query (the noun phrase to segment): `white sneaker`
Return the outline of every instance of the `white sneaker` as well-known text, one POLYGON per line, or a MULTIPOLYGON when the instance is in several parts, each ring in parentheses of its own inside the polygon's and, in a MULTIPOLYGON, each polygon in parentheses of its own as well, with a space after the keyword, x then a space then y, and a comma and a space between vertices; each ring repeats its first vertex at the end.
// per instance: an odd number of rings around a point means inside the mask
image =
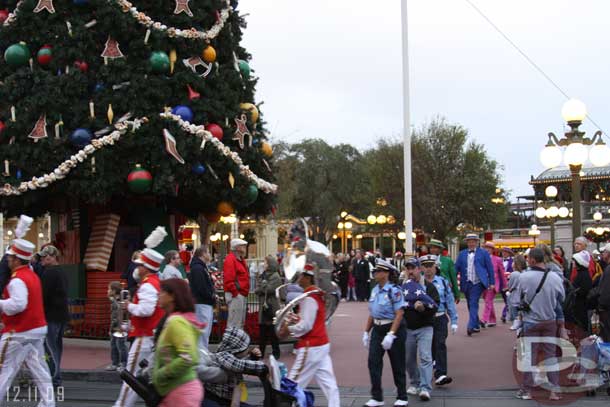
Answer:
POLYGON ((117 370, 117 366, 112 364, 110 365, 109 365, 104 369, 107 371, 115 371, 117 370))
POLYGON ((394 404, 394 407, 401 407, 408 406, 408 401, 404 400, 396 400, 394 404))
POLYGON ((407 394, 410 395, 418 395, 419 391, 416 387, 412 386, 410 386, 407 390, 407 394))
POLYGON ((424 390, 422 390, 421 392, 420 390, 419 396, 420 400, 425 401, 429 401, 430 399, 430 395, 428 391, 424 390))
POLYGON ((382 401, 378 401, 374 399, 371 399, 364 404, 365 407, 379 407, 384 406, 384 402, 382 401))
POLYGON ((510 328, 511 332, 512 331, 518 330, 521 326, 521 321, 519 320, 514 320, 512 326, 510 328))

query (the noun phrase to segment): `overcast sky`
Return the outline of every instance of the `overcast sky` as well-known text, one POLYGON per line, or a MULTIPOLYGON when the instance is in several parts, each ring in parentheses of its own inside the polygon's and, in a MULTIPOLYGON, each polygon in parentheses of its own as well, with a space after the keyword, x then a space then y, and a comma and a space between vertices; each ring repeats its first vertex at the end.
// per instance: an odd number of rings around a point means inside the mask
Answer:
MULTIPOLYGON (((252 67, 260 79, 256 102, 264 101, 263 110, 273 138, 294 142, 304 138, 321 138, 331 143, 350 143, 359 147, 371 146, 378 137, 402 135, 402 85, 400 0, 365 1, 361 0, 241 0, 237 9, 249 15, 243 44, 253 55, 252 67)), ((543 170, 538 157, 550 130, 560 134, 564 128, 560 112, 565 98, 539 73, 464 0, 409 0, 409 44, 412 124, 417 127, 439 115, 468 128, 472 138, 485 145, 490 155, 503 166, 504 187, 512 191, 512 196, 532 194, 529 179, 543 170)), ((609 36, 610 0, 471 0, 514 42, 571 96, 584 100, 591 116, 603 130, 610 129, 609 103, 610 43, 609 36)), ((597 128, 587 121, 583 127, 591 136, 597 128)))

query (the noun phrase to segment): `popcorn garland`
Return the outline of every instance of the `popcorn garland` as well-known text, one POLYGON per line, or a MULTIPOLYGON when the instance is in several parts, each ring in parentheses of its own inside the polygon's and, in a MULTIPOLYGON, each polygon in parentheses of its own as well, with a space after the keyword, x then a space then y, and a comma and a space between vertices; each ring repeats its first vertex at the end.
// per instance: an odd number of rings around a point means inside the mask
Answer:
POLYGON ((271 193, 276 194, 278 189, 277 185, 271 183, 260 178, 246 165, 245 166, 238 153, 233 151, 219 140, 213 136, 211 132, 205 130, 204 126, 195 125, 181 119, 181 117, 170 112, 166 112, 159 114, 162 118, 176 122, 183 131, 202 138, 204 142, 213 144, 221 153, 238 165, 240 174, 255 184, 258 188, 266 193, 271 193))
MULTIPOLYGON (((93 140, 86 146, 56 167, 52 172, 39 177, 34 177, 29 181, 20 183, 18 188, 7 183, 0 190, 0 196, 19 196, 31 190, 47 188, 51 184, 63 179, 75 168, 82 163, 97 150, 109 145, 114 145, 130 129, 133 133, 149 120, 145 117, 131 121, 121 120, 112 127, 116 129, 109 134, 93 140)), ((256 185, 261 190, 267 193, 277 194, 277 185, 273 184, 258 177, 248 166, 243 164, 240 156, 225 145, 202 126, 194 125, 181 119, 180 116, 167 112, 159 114, 162 118, 176 122, 183 131, 202 138, 203 144, 209 142, 215 146, 217 150, 238 165, 240 174, 256 185)))
POLYGON ((189 39, 202 40, 209 41, 217 37, 227 21, 230 14, 233 10, 230 4, 230 0, 225 0, 226 6, 220 13, 220 17, 211 29, 207 31, 199 31, 194 28, 184 30, 168 26, 159 22, 155 21, 144 13, 139 11, 128 0, 114 0, 122 9, 123 12, 128 13, 142 25, 149 28, 166 33, 170 38, 179 37, 189 39))
POLYGON ((108 145, 113 145, 130 129, 134 132, 140 128, 141 124, 147 122, 147 118, 143 118, 130 121, 123 121, 114 125, 115 130, 111 133, 100 138, 92 140, 90 144, 86 146, 77 153, 62 163, 51 172, 40 177, 33 177, 31 181, 22 182, 17 188, 7 183, 0 190, 0 196, 18 196, 24 194, 29 190, 33 190, 45 188, 51 184, 66 177, 72 169, 77 167, 81 163, 85 161, 87 157, 91 155, 97 150, 108 145))
MULTIPOLYGON (((227 21, 230 14, 233 10, 230 4, 230 0, 225 0, 226 6, 220 13, 219 17, 213 27, 206 31, 200 31, 194 28, 187 29, 185 30, 168 26, 154 20, 142 12, 138 11, 136 7, 130 2, 126 0, 110 0, 116 2, 121 8, 123 12, 128 13, 142 25, 149 28, 166 33, 170 38, 179 37, 189 39, 202 40, 209 41, 217 37, 227 21)), ((20 0, 17 4, 13 12, 9 14, 3 25, 8 27, 15 22, 19 13, 21 6, 25 0, 20 0)))

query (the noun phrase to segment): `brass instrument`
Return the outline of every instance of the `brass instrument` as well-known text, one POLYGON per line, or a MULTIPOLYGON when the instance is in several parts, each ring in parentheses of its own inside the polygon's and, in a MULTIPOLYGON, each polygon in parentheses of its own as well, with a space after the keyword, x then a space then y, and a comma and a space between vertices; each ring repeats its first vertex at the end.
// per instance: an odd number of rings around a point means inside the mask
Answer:
POLYGON ((129 314, 124 308, 124 304, 129 300, 130 294, 128 290, 121 290, 120 296, 119 307, 119 331, 113 332, 112 335, 118 338, 124 338, 128 336, 129 326, 129 314))
POLYGON ((332 280, 333 265, 330 259, 330 252, 326 246, 321 243, 308 238, 309 233, 307 224, 304 219, 298 219, 292 227, 289 234, 291 245, 284 259, 283 266, 287 282, 294 283, 303 270, 306 263, 312 263, 316 265, 314 283, 320 289, 300 295, 291 301, 286 301, 286 289, 289 283, 277 288, 276 295, 283 307, 277 312, 274 321, 276 332, 280 330, 284 322, 290 323, 294 316, 293 309, 306 298, 316 293, 324 293, 326 316, 326 323, 329 324, 332 316, 338 307, 340 300, 340 289, 332 280))

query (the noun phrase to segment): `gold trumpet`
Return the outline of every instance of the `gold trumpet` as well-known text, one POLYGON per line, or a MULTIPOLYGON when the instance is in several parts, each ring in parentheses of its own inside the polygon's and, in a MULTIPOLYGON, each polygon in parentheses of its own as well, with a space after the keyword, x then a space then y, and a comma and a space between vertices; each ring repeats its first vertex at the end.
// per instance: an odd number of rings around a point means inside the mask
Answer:
POLYGON ((119 307, 119 331, 113 332, 112 336, 119 338, 124 338, 128 336, 129 324, 129 313, 124 309, 124 305, 129 299, 130 294, 128 290, 121 290, 120 296, 119 307))

